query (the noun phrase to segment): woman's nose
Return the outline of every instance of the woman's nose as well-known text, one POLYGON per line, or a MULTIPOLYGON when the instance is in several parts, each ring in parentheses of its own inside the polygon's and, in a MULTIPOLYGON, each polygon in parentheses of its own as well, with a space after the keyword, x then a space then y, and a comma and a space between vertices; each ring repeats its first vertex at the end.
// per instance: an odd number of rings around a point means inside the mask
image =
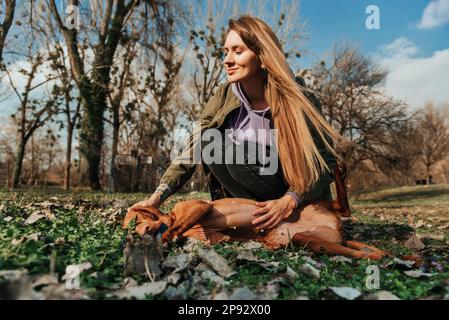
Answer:
POLYGON ((234 59, 232 57, 230 53, 226 54, 225 53, 224 64, 227 65, 233 65, 234 63, 234 59))

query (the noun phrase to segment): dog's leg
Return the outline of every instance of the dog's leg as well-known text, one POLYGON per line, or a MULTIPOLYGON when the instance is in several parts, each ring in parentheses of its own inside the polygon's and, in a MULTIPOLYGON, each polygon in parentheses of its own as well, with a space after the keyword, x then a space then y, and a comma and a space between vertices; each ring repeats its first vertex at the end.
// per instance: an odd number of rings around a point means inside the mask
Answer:
POLYGON ((304 233, 297 233, 293 236, 292 240, 294 244, 298 244, 302 246, 310 248, 313 252, 326 254, 333 255, 341 255, 352 258, 357 259, 362 259, 381 260, 383 256, 376 252, 366 252, 349 248, 337 243, 324 240, 320 238, 315 235, 311 235, 306 232, 304 233))
POLYGON ((360 242, 348 240, 348 241, 345 242, 346 246, 350 248, 367 252, 371 252, 379 254, 383 256, 387 256, 389 255, 388 253, 373 246, 368 245, 360 242))
POLYGON ((171 213, 172 220, 174 221, 172 225, 168 230, 163 233, 162 240, 165 242, 180 236, 196 224, 202 216, 206 214, 210 210, 211 204, 205 201, 201 200, 187 200, 189 201, 178 202, 174 207, 171 213))

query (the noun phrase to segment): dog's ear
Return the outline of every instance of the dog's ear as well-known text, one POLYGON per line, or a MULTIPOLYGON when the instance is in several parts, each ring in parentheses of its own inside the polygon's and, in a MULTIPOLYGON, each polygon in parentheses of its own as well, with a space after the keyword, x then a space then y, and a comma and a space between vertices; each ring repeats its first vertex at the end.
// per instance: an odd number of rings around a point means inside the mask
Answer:
POLYGON ((135 230, 136 230, 137 233, 142 236, 147 233, 152 234, 156 233, 159 229, 162 223, 161 221, 154 221, 152 222, 143 222, 137 225, 135 230))
POLYGON ((162 224, 163 223, 167 226, 171 226, 172 220, 170 216, 162 213, 159 209, 152 207, 134 207, 129 209, 124 219, 122 226, 123 229, 126 229, 133 220, 136 219, 136 226, 135 230, 139 235, 143 235, 146 233, 153 233, 157 232, 162 224))
POLYGON ((137 212, 131 209, 128 209, 127 213, 123 221, 122 226, 123 229, 127 229, 129 224, 135 219, 137 218, 137 212))

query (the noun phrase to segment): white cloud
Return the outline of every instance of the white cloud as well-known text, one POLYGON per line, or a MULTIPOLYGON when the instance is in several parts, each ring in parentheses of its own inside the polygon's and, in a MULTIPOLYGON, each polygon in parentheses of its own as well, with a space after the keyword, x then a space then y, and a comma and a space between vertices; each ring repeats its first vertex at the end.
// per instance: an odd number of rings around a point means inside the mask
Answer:
POLYGON ((449 94, 447 76, 449 73, 449 48, 442 50, 433 52, 431 56, 427 57, 415 57, 419 50, 419 48, 406 38, 402 37, 389 44, 385 45, 379 48, 379 53, 377 56, 380 60, 380 64, 388 70, 388 74, 385 85, 385 91, 390 95, 405 101, 414 108, 422 106, 426 101, 431 100, 440 103, 449 101, 449 94))
POLYGON ((423 14, 420 21, 418 22, 417 27, 420 29, 430 29, 438 27, 443 25, 449 22, 449 0, 435 0, 430 2, 424 10, 423 14))
POLYGON ((380 51, 383 55, 388 56, 393 56, 397 58, 400 57, 407 57, 412 56, 419 52, 419 48, 409 40, 405 37, 401 37, 389 44, 384 45, 380 47, 380 51))

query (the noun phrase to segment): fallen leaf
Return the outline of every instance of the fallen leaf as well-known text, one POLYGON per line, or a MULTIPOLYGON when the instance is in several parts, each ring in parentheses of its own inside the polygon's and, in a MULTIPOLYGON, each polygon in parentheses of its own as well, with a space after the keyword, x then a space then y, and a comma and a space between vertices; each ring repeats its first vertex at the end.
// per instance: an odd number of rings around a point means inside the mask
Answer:
POLYGON ((174 256, 168 256, 162 263, 162 268, 166 269, 170 268, 172 269, 176 269, 178 272, 187 268, 193 259, 194 255, 193 253, 184 253, 174 256))
POLYGON ((449 229, 449 223, 446 224, 441 226, 436 227, 440 230, 449 229))
POLYGON ((344 256, 334 256, 329 259, 330 260, 334 262, 346 263, 347 261, 348 263, 352 262, 352 259, 348 258, 344 256))
POLYGON ((213 300, 229 300, 229 297, 227 293, 223 291, 222 291, 217 294, 213 296, 213 300))
POLYGON ((303 256, 302 259, 306 262, 313 266, 317 267, 318 266, 318 262, 317 262, 313 259, 307 256, 303 256))
POLYGON ((223 257, 219 255, 212 249, 199 248, 197 252, 199 257, 221 276, 227 278, 237 273, 228 265, 228 261, 223 257))
POLYGON ((167 281, 157 281, 153 282, 146 283, 140 286, 132 287, 128 287, 121 291, 116 293, 117 296, 121 298, 129 298, 133 297, 137 299, 144 299, 146 295, 155 296, 159 295, 161 293, 166 289, 167 285, 167 281))
POLYGON ((444 234, 424 234, 420 236, 422 237, 420 238, 426 238, 435 240, 442 241, 444 240, 445 236, 444 234))
POLYGON ((254 241, 251 241, 244 243, 242 246, 243 249, 248 250, 254 250, 262 248, 262 244, 258 242, 254 241))
POLYGON ((161 236, 155 237, 151 235, 146 235, 136 240, 131 237, 126 237, 126 244, 123 250, 124 262, 124 268, 123 275, 127 276, 135 274, 139 275, 146 274, 152 281, 162 273, 160 266, 163 256, 162 250, 163 246, 160 237, 161 236))
POLYGON ((194 268, 195 272, 202 273, 200 272, 206 271, 211 269, 211 267, 207 264, 203 262, 200 263, 194 268))
MULTIPOLYGON (((39 207, 49 208, 54 205, 56 204, 53 202, 47 201, 42 202, 34 203, 35 206, 41 206, 39 207)), ((57 198, 53 200, 58 200, 57 198)))
POLYGON ((164 292, 162 296, 168 300, 186 300, 188 297, 187 290, 181 286, 176 288, 172 286, 169 286, 164 292))
POLYGON ((298 279, 298 273, 293 270, 293 269, 288 266, 287 265, 286 273, 285 271, 285 275, 289 280, 293 280, 294 281, 297 277, 298 279))
POLYGON ((57 276, 55 275, 45 274, 47 275, 42 275, 37 278, 32 282, 32 286, 33 288, 46 285, 53 284, 57 284, 58 282, 57 276))
POLYGON ((427 273, 422 272, 422 271, 418 269, 416 270, 403 271, 405 272, 403 273, 409 276, 414 278, 425 277, 430 277, 435 276, 435 274, 427 273))
POLYGON ((361 294, 361 292, 356 289, 349 287, 330 287, 329 289, 333 291, 336 295, 343 298, 347 300, 353 300, 360 296, 361 294))
POLYGON ((425 248, 425 246, 421 241, 415 234, 408 239, 404 245, 406 247, 410 249, 417 250, 421 250, 425 248))
POLYGON ((208 280, 215 284, 216 286, 221 287, 225 285, 226 283, 226 281, 221 277, 214 272, 210 270, 206 270, 201 273, 201 277, 204 279, 208 280))
POLYGON ((237 288, 234 290, 230 297, 230 300, 255 300, 258 298, 249 288, 245 286, 246 287, 237 288))
POLYGON ((260 298, 264 300, 272 300, 278 298, 280 290, 280 282, 283 280, 280 278, 276 278, 266 283, 268 284, 261 286, 263 287, 259 290, 260 296, 260 298))
POLYGON ((28 272, 27 270, 0 270, 0 278, 3 278, 8 281, 16 281, 25 276, 29 273, 28 272))
POLYGON ((132 287, 136 287, 138 284, 136 280, 131 277, 125 277, 123 281, 123 287, 125 288, 132 287))
POLYGON ((45 216, 45 215, 34 212, 25 220, 25 224, 30 225, 34 223, 40 219, 44 218, 45 216))
POLYGON ((67 289, 66 284, 60 283, 56 284, 50 284, 44 287, 39 293, 44 297, 40 299, 51 300, 84 300, 89 299, 88 295, 84 290, 80 289, 67 289))
POLYGON ((300 266, 299 268, 299 272, 300 271, 306 275, 309 276, 319 279, 320 279, 320 271, 310 264, 309 263, 305 263, 305 264, 300 266))
POLYGON ((10 222, 13 218, 14 217, 8 216, 2 219, 6 222, 10 222))
POLYGON ((166 278, 168 284, 176 285, 179 281, 181 279, 181 275, 178 273, 173 273, 167 277, 167 280, 166 278))
POLYGON ((258 262, 259 265, 264 268, 268 270, 274 268, 278 268, 280 264, 280 262, 273 261, 267 262, 263 262, 263 260, 262 260, 258 262))
POLYGON ((263 261, 261 260, 255 256, 253 252, 248 250, 243 250, 241 251, 240 251, 236 258, 238 260, 245 261, 249 261, 254 262, 263 261))
POLYGON ((405 267, 409 269, 411 269, 416 263, 415 261, 409 260, 403 260, 395 257, 393 260, 393 263, 400 266, 405 267))
POLYGON ((182 248, 184 250, 182 251, 189 252, 187 253, 193 252, 199 248, 203 245, 203 242, 195 238, 189 237, 188 237, 185 243, 182 248))
POLYGON ((417 223, 413 224, 414 229, 415 228, 419 228, 425 225, 425 222, 422 220, 418 220, 417 223))
POLYGON ((14 246, 19 245, 22 243, 27 241, 28 240, 38 241, 39 237, 42 234, 38 232, 39 233, 34 233, 23 237, 19 239, 15 239, 11 240, 11 244, 14 246))
POLYGON ((368 295, 365 297, 364 296, 364 300, 401 300, 400 298, 388 291, 386 291, 382 290, 368 295))
POLYGON ((308 296, 302 295, 296 297, 292 300, 310 300, 308 296))

